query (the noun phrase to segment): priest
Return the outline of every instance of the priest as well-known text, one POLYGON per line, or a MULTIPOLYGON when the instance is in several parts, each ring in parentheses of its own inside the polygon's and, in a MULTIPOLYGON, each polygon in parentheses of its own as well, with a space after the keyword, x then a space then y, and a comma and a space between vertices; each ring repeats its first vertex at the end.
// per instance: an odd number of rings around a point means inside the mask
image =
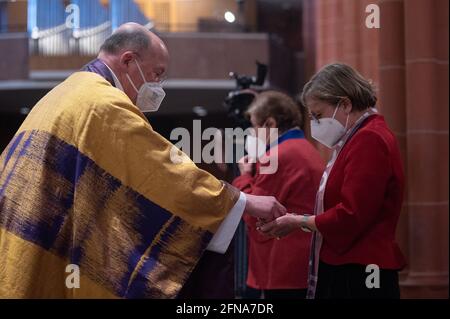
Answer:
POLYGON ((0 298, 176 298, 205 249, 225 253, 243 213, 269 221, 287 212, 273 197, 245 195, 233 187, 200 169, 179 150, 182 161, 173 161, 173 145, 152 129, 143 112, 157 111, 165 94, 160 84, 166 74, 169 58, 166 46, 157 36, 138 24, 129 23, 120 27, 104 43, 97 58, 53 89, 36 104, 0 157, 0 298), (79 280, 67 280, 76 275, 79 280))

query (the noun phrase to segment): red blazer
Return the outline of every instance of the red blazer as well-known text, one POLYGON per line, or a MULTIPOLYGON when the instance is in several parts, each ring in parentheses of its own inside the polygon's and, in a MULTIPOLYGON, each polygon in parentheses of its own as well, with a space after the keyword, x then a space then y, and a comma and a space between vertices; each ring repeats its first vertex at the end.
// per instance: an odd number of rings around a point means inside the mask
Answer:
POLYGON ((375 264, 384 269, 402 269, 405 265, 405 260, 395 240, 395 232, 402 205, 405 183, 402 162, 398 144, 395 137, 385 123, 383 116, 375 115, 368 118, 342 149, 330 173, 324 195, 324 213, 316 217, 316 224, 318 229, 323 236, 323 242, 320 259, 326 263, 334 265, 353 263, 366 265, 375 264))
MULTIPOLYGON (((316 194, 324 167, 323 161, 316 149, 305 139, 289 139, 278 144, 278 168, 276 173, 270 175, 259 174, 260 163, 256 163, 256 173, 254 177, 248 174, 244 174, 233 181, 233 185, 248 194, 275 196, 279 202, 287 208, 288 212, 294 213, 312 213, 314 208, 316 194)), ((256 230, 256 220, 253 216, 243 216, 247 226, 249 255, 247 285, 257 289, 302 289, 307 287, 308 263, 311 235, 299 230, 279 240, 268 238, 256 230)))

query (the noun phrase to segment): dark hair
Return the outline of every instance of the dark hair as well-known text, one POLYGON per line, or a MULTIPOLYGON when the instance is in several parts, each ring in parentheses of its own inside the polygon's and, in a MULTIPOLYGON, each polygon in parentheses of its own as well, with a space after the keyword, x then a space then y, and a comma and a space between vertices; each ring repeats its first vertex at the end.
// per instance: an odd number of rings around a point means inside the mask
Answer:
POLYGON ((248 117, 253 114, 258 122, 258 124, 262 124, 267 118, 272 117, 275 119, 278 128, 281 134, 282 133, 296 126, 302 128, 303 124, 303 118, 298 106, 292 98, 285 94, 277 91, 270 90, 258 94, 247 110, 246 115, 248 117))
POLYGON ((114 33, 109 37, 105 41, 101 46, 100 51, 112 54, 116 53, 123 49, 128 49, 136 52, 140 52, 149 48, 150 46, 150 40, 148 35, 144 31, 140 30, 119 30, 114 33))
POLYGON ((375 91, 371 83, 355 70, 351 67, 345 64, 339 63, 335 63, 327 65, 317 72, 304 87, 301 96, 301 101, 306 107, 306 100, 308 97, 316 99, 335 105, 339 103, 344 98, 348 98, 351 102, 354 110, 364 110, 370 107, 374 107, 377 101, 375 91))

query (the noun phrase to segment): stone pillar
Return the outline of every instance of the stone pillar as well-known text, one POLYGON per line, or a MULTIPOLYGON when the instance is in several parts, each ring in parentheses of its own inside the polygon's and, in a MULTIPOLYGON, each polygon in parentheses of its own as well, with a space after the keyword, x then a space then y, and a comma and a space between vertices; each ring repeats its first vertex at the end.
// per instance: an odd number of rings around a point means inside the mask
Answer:
MULTIPOLYGON (((407 165, 406 120, 406 109, 405 74, 404 19, 404 0, 396 1, 379 1, 381 16, 380 27, 379 54, 379 95, 378 108, 385 118, 389 126, 394 132, 399 143, 401 151, 406 174, 407 165)), ((406 259, 409 260, 408 225, 407 204, 403 206, 397 230, 397 239, 402 251, 405 255, 406 259)), ((401 280, 407 275, 407 268, 401 274, 401 280)))
POLYGON ((318 0, 316 3, 316 20, 317 31, 316 50, 317 54, 316 63, 316 70, 327 64, 333 62, 341 62, 346 63, 357 69, 366 77, 372 79, 376 84, 378 80, 378 29, 368 29, 365 24, 365 20, 367 15, 365 11, 366 5, 372 3, 372 0, 318 0))
POLYGON ((407 117, 407 147, 408 161, 407 165, 408 189, 409 246, 410 248, 408 277, 403 284, 407 297, 448 297, 448 224, 449 205, 448 200, 448 162, 449 158, 448 147, 449 143, 448 126, 449 107, 448 84, 448 30, 449 26, 448 13, 448 0, 409 0, 404 2, 405 10, 406 93, 407 117))
POLYGON ((356 8, 358 14, 357 18, 360 29, 360 47, 358 71, 367 78, 371 80, 377 88, 379 84, 379 47, 380 43, 379 38, 381 29, 373 28, 367 28, 366 23, 366 19, 369 14, 365 11, 367 6, 376 2, 372 0, 361 0, 356 2, 359 4, 356 8))
POLYGON ((361 67, 361 53, 366 49, 361 47, 362 24, 365 22, 361 18, 360 5, 360 1, 351 0, 349 1, 342 1, 342 7, 343 5, 341 20, 342 26, 338 32, 343 37, 342 46, 342 53, 341 57, 342 61, 358 69, 361 67))

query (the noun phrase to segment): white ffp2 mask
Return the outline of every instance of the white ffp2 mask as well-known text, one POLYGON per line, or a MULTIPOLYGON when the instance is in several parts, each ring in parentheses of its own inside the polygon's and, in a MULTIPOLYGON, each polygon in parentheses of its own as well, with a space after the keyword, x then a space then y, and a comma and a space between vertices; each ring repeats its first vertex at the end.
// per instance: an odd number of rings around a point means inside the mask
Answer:
POLYGON ((254 159, 258 159, 262 157, 266 152, 266 143, 262 140, 252 135, 248 135, 246 139, 245 146, 248 156, 254 159))
POLYGON ((335 119, 335 116, 340 105, 338 105, 334 113, 332 118, 323 118, 319 120, 311 120, 311 136, 319 142, 324 145, 330 148, 334 147, 346 132, 348 122, 349 114, 347 117, 345 128, 341 123, 335 119))
POLYGON ((136 105, 143 112, 157 112, 166 94, 162 87, 160 83, 154 82, 147 82, 137 60, 135 60, 139 71, 144 81, 144 83, 138 90, 128 74, 125 74, 133 87, 138 94, 137 96, 136 105))

